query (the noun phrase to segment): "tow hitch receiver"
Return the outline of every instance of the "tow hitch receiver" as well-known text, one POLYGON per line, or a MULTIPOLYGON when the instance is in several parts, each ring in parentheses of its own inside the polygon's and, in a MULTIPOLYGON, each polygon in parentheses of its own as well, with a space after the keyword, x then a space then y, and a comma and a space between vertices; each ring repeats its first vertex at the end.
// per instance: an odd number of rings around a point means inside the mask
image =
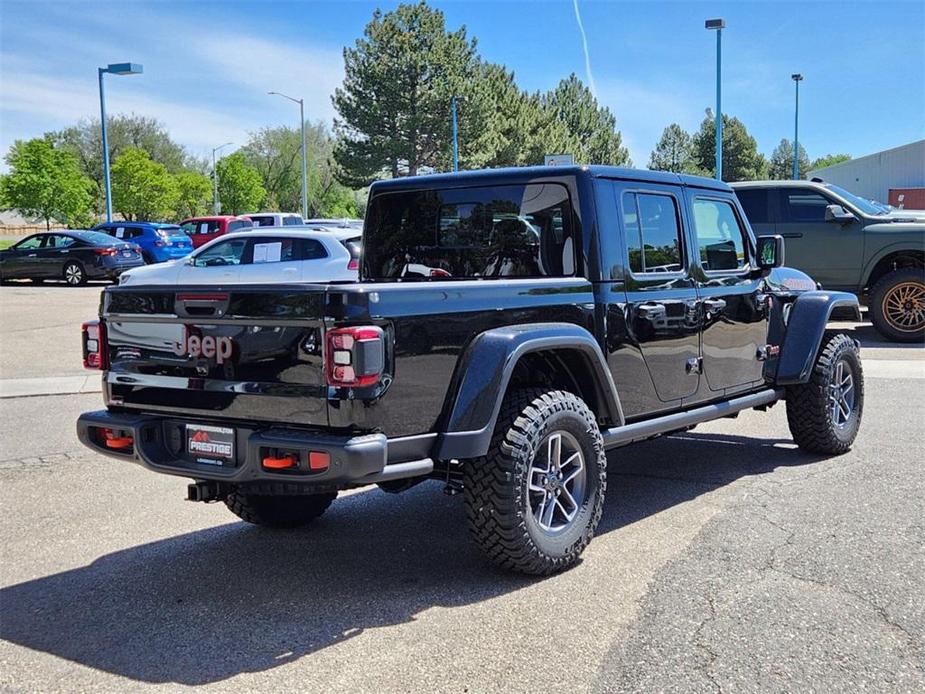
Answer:
POLYGON ((222 489, 218 482, 204 481, 199 481, 188 485, 188 492, 187 501, 212 502, 221 500, 224 496, 222 489))

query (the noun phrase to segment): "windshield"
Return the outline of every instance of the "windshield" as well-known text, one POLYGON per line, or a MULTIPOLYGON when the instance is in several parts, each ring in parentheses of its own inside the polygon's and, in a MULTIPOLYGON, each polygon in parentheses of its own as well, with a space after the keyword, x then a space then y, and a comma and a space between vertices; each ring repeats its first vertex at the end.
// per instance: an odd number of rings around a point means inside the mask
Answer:
POLYGON ((856 207, 865 214, 875 216, 879 216, 887 214, 891 211, 889 206, 878 202, 865 199, 855 195, 840 187, 832 184, 825 184, 828 189, 840 196, 856 207))

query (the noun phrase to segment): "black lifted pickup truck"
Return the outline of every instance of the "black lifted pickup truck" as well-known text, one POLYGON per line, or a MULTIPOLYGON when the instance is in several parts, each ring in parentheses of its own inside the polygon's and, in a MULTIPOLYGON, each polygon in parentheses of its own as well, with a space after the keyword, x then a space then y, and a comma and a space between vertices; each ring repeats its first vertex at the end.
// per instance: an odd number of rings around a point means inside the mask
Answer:
POLYGON ((84 365, 101 370, 106 409, 79 416, 78 436, 90 448, 158 472, 191 478, 189 499, 221 502, 247 522, 282 528, 306 524, 324 512, 340 490, 372 484, 397 493, 425 479, 441 480, 449 492, 462 491, 474 540, 496 564, 526 573, 547 574, 573 565, 597 529, 607 484, 605 451, 783 400, 793 438, 803 450, 836 455, 850 448, 860 425, 864 391, 858 345, 846 335, 826 329, 833 310, 857 312, 856 296, 819 289, 810 276, 782 267, 784 248, 780 236, 754 237, 732 189, 711 179, 596 166, 494 170, 398 179, 373 184, 364 227, 360 282, 259 286, 124 286, 104 290, 99 319, 83 326, 84 365))

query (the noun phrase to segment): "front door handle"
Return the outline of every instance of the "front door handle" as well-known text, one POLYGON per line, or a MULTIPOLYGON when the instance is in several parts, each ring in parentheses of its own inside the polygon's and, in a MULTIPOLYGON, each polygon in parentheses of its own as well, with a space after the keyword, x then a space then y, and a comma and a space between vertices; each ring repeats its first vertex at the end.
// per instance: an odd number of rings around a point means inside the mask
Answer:
POLYGON ((657 320, 665 318, 667 315, 666 307, 662 304, 654 303, 644 303, 637 306, 637 311, 640 317, 647 320, 657 320))
POLYGON ((722 299, 708 299, 703 302, 705 308, 708 313, 719 313, 723 311, 726 307, 726 301, 722 299))
POLYGON ((37 254, 35 253, 31 253, 26 255, 28 256, 26 257, 37 257, 37 254))

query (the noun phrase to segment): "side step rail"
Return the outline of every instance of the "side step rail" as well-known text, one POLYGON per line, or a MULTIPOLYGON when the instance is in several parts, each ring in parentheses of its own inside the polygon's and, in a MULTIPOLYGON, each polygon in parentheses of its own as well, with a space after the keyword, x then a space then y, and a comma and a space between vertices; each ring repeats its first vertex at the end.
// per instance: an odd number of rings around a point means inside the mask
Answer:
POLYGON ((782 399, 784 395, 784 390, 767 389, 759 392, 718 403, 612 428, 602 431, 605 448, 613 448, 669 432, 681 430, 697 424, 731 415, 746 409, 768 405, 782 399))

